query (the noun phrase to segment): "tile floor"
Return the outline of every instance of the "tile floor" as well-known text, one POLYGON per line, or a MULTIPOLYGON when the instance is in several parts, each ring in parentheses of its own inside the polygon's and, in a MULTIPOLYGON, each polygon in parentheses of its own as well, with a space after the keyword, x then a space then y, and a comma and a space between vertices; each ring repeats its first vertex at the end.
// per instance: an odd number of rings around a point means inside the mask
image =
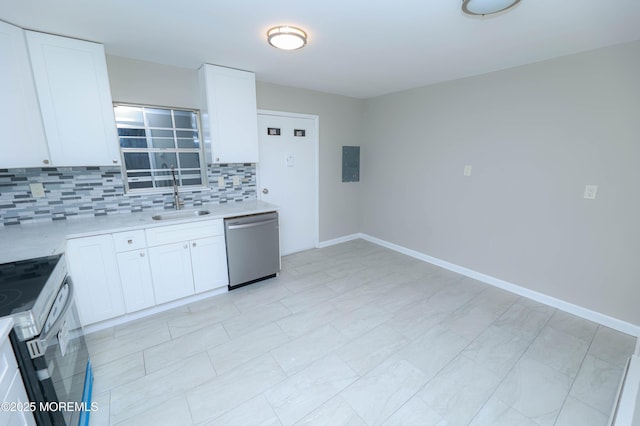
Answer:
POLYGON ((281 276, 213 298, 87 336, 95 371, 94 397, 100 409, 91 415, 91 425, 281 425, 304 424, 341 425, 605 425, 627 357, 634 351, 635 338, 361 240, 356 241, 284 257, 281 276))

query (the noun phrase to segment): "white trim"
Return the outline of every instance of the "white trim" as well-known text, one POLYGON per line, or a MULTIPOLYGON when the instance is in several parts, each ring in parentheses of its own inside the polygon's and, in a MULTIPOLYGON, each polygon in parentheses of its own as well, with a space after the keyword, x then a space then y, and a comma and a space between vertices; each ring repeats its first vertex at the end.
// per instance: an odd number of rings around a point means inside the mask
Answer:
POLYGON ((208 291, 152 307, 99 322, 84 326, 83 327, 84 333, 88 334, 103 330, 112 327, 124 324, 139 319, 192 303, 229 292, 226 286, 221 288, 208 291))
POLYGON ((350 241, 357 239, 362 238, 361 234, 353 234, 333 239, 329 240, 326 240, 318 243, 317 247, 319 248, 323 248, 350 241))
POLYGON ((468 268, 445 261, 369 235, 360 233, 359 237, 365 240, 390 249, 463 275, 508 291, 533 300, 605 326, 636 337, 640 336, 640 326, 618 319, 609 316, 556 298, 473 270, 468 268))
MULTIPOLYGON (((260 115, 275 116, 297 118, 310 119, 314 121, 314 125, 315 135, 313 143, 314 145, 315 167, 315 191, 314 200, 315 220, 314 239, 315 247, 319 248, 319 185, 319 160, 320 156, 319 149, 319 115, 285 112, 281 111, 258 109, 256 114, 260 115)), ((260 183, 260 161, 256 165, 256 184, 258 189, 257 195, 261 200, 260 183)))
POLYGON ((616 426, 624 426, 637 425, 639 422, 633 422, 634 418, 638 417, 636 412, 640 409, 640 405, 637 404, 640 384, 640 360, 637 356, 633 355, 629 359, 619 383, 618 390, 607 425, 616 426))

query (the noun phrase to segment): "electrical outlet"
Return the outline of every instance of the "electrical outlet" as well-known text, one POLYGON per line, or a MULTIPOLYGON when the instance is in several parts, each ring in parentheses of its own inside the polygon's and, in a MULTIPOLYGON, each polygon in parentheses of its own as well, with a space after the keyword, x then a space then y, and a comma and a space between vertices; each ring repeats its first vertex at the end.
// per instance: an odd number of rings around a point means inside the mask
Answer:
POLYGON ((240 177, 238 176, 233 176, 233 186, 236 187, 240 186, 240 177))
POLYGON ((218 187, 220 188, 224 188, 225 186, 225 178, 223 176, 219 176, 221 177, 218 177, 218 187))
POLYGON ((470 165, 465 165, 464 168, 464 176, 466 177, 471 176, 472 170, 472 166, 470 165))
POLYGON ((584 194, 584 198, 587 199, 595 199, 597 194, 597 185, 586 185, 585 187, 584 194))
POLYGON ((44 188, 42 183, 31 183, 30 186, 31 193, 33 198, 41 198, 45 197, 45 193, 44 188))

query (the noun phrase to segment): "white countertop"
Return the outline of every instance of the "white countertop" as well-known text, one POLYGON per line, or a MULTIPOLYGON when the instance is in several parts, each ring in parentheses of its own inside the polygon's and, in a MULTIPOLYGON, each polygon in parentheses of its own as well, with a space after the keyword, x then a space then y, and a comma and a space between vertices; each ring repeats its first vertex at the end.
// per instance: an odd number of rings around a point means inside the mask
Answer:
POLYGON ((0 339, 3 339, 8 335, 12 328, 14 323, 12 318, 8 317, 0 319, 0 339))
POLYGON ((202 216, 197 216, 181 219, 159 221, 151 219, 154 215, 173 212, 175 210, 149 211, 134 213, 124 213, 95 217, 84 217, 61 221, 44 222, 0 227, 0 264, 14 261, 51 255, 64 252, 66 239, 160 226, 197 221, 201 221, 260 213, 278 210, 278 206, 257 200, 223 204, 206 204, 192 208, 188 208, 183 211, 198 210, 210 210, 210 214, 202 216))

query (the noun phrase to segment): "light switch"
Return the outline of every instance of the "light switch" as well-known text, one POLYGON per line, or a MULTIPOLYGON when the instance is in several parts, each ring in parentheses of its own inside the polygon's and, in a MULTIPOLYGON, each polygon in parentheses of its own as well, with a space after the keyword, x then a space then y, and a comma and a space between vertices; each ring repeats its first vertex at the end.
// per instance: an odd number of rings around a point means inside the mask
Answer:
POLYGON ((597 190, 597 185, 586 185, 585 187, 584 194, 584 198, 587 199, 594 199, 596 198, 597 190))
POLYGON ((218 179, 218 187, 220 188, 224 188, 225 186, 225 180, 223 176, 219 176, 218 179))
POLYGON ((45 197, 45 193, 44 188, 42 183, 31 183, 30 186, 31 193, 33 198, 41 198, 45 197))
POLYGON ((233 176, 233 186, 236 187, 240 186, 240 177, 238 176, 233 176))
POLYGON ((470 165, 465 165, 464 168, 464 176, 469 177, 467 176, 471 176, 472 170, 472 166, 470 165))

